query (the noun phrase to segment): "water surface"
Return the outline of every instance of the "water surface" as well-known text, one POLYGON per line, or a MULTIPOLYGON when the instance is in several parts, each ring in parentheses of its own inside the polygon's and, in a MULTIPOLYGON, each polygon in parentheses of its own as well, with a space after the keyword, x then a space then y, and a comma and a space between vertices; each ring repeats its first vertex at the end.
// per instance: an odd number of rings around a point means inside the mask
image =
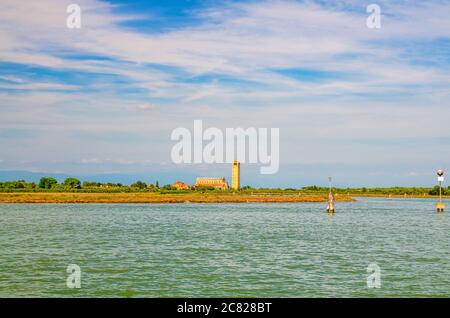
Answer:
POLYGON ((0 204, 0 297, 200 297, 450 297, 450 232, 449 211, 439 214, 435 212, 435 201, 427 199, 376 199, 360 198, 358 202, 338 203, 336 214, 330 217, 324 212, 324 203, 250 204, 121 204, 113 205, 91 204, 0 204), (66 285, 66 269, 69 264, 77 264, 81 269, 81 289, 69 289, 66 285), (367 266, 375 262, 381 269, 381 289, 367 289, 367 266))

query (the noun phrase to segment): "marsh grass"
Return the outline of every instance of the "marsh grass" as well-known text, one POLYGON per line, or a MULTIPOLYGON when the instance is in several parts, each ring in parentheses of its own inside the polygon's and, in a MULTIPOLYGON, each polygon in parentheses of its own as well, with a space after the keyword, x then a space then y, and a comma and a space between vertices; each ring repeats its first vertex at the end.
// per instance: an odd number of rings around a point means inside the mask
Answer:
MULTIPOLYGON (((66 193, 42 192, 21 192, 19 193, 0 193, 0 203, 218 203, 277 202, 326 202, 328 196, 324 195, 274 194, 267 195, 261 194, 254 194, 224 193, 220 194, 216 193, 179 193, 173 194, 153 192, 141 193, 142 192, 132 193, 76 193, 72 192, 66 193)), ((352 198, 348 196, 338 196, 337 201, 352 201, 352 198)))

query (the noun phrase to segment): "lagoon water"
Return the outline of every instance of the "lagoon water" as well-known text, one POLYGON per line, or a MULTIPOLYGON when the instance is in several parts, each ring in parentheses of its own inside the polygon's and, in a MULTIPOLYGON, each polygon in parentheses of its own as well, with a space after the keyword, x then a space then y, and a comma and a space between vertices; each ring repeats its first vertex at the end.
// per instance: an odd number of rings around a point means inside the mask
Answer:
POLYGON ((26 204, 0 204, 0 297, 243 297, 247 296, 262 297, 450 297, 450 210, 440 214, 435 212, 435 200, 423 199, 377 199, 359 198, 357 202, 338 203, 335 216, 327 216, 323 203, 257 204, 209 204, 109 205, 87 204, 76 205, 26 204), (77 264, 81 269, 81 289, 71 289, 66 286, 68 264, 77 264), (377 289, 367 288, 367 266, 375 262, 381 268, 381 286, 377 289))

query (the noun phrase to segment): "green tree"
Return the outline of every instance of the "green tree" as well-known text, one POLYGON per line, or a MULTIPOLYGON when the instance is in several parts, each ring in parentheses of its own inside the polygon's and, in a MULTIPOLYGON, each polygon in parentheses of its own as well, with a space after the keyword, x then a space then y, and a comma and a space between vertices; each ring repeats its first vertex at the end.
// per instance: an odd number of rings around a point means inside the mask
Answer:
POLYGON ((19 180, 16 182, 16 186, 14 186, 18 189, 24 189, 26 186, 27 185, 25 181, 23 180, 19 180))
POLYGON ((138 181, 134 183, 130 186, 134 188, 145 189, 147 187, 146 183, 141 181, 138 181))
MULTIPOLYGON (((429 195, 439 195, 440 191, 440 187, 439 186, 435 186, 432 190, 429 191, 429 195)), ((442 195, 447 195, 447 189, 443 187, 442 190, 442 195)))
POLYGON ((68 178, 64 181, 64 185, 69 186, 72 188, 81 188, 81 181, 76 178, 68 178))
POLYGON ((52 186, 57 184, 57 180, 54 178, 48 177, 44 177, 42 178, 41 178, 39 183, 39 187, 45 189, 50 189, 52 186))
POLYGON ((175 189, 172 185, 168 184, 166 185, 165 185, 161 188, 164 190, 175 190, 175 189))

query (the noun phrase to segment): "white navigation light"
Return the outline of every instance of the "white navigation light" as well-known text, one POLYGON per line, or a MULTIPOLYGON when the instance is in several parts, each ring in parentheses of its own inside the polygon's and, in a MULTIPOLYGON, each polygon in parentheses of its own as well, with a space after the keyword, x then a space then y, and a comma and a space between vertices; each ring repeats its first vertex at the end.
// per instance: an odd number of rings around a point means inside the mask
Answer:
POLYGON ((444 173, 445 172, 441 169, 440 168, 437 172, 437 174, 439 177, 443 177, 444 173))

